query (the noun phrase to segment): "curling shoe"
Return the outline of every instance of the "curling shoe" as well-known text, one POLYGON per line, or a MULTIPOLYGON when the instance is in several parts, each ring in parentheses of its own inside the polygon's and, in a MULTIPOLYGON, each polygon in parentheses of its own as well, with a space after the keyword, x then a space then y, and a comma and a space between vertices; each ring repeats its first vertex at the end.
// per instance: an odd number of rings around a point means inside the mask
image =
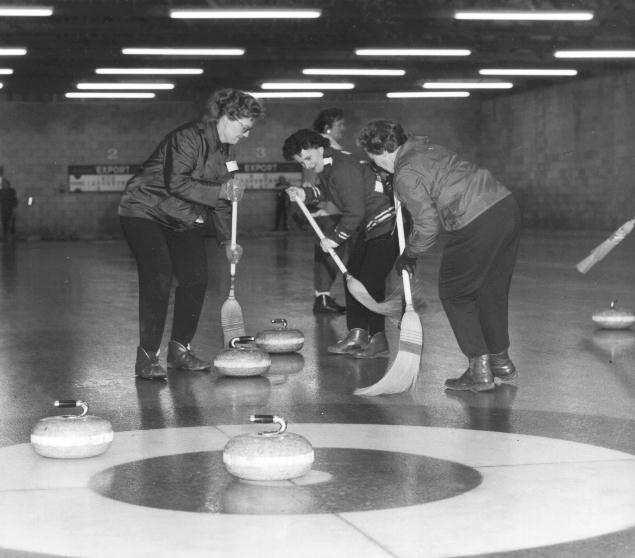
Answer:
POLYGON ((327 352, 330 354, 349 354, 359 350, 368 345, 370 340, 368 331, 360 328, 353 328, 348 333, 346 337, 335 344, 328 347, 327 352))
POLYGON ((178 369, 185 371, 197 371, 206 370, 211 368, 211 363, 205 361, 198 358, 191 349, 189 345, 185 346, 173 340, 168 343, 168 354, 167 359, 168 367, 178 369))
POLYGON ((346 308, 340 305, 329 295, 317 295, 315 299, 313 307, 313 313, 318 314, 342 314, 346 312, 346 308))
POLYGON ((490 368, 489 359, 489 354, 469 358, 469 366, 463 375, 458 378, 445 380, 445 389, 476 392, 493 390, 495 386, 494 377, 490 368))
POLYGON ((150 353, 138 346, 135 367, 135 376, 139 378, 150 380, 167 380, 167 372, 159 363, 159 353, 150 353))
POLYGON ((494 378, 494 380, 497 384, 512 381, 517 378, 518 374, 516 367, 509 357, 507 349, 499 353, 489 355, 490 359, 490 368, 494 378))
POLYGON ((369 343, 364 347, 356 351, 349 353, 351 357, 362 359, 385 357, 390 356, 389 348, 385 333, 383 330, 374 334, 371 338, 369 343))

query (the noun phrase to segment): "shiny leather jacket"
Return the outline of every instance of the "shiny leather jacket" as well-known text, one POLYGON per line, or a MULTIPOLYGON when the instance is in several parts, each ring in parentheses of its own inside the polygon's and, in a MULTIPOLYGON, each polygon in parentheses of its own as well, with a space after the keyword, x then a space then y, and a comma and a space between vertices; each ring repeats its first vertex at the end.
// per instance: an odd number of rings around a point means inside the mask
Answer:
POLYGON ((119 215, 151 219, 175 230, 184 230, 201 226, 211 218, 215 226, 219 243, 229 239, 231 211, 231 204, 221 192, 221 186, 233 177, 226 163, 234 161, 234 147, 221 143, 214 123, 207 123, 200 121, 186 124, 168 134, 159 144, 137 173, 128 181, 119 206, 119 215))
POLYGON ((415 258, 429 249, 435 242, 441 229, 448 231, 455 231, 463 228, 499 201, 512 194, 488 170, 480 168, 473 163, 460 159, 456 153, 442 146, 428 143, 426 138, 417 137, 410 139, 400 147, 395 158, 394 179, 394 188, 399 200, 404 203, 412 217, 413 229, 407 241, 406 254, 415 258))

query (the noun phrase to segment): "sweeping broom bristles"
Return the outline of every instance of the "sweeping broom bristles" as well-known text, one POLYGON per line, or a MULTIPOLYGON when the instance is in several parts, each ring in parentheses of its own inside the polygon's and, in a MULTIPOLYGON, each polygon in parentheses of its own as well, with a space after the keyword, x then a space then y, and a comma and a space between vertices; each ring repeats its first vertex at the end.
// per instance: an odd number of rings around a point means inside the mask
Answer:
MULTIPOLYGON (((354 391, 354 395, 362 395, 371 396, 401 393, 415 387, 419 372, 421 361, 421 354, 423 347, 423 332, 419 316, 413 308, 409 274, 404 270, 402 274, 406 304, 406 309, 401 322, 399 348, 396 358, 381 380, 374 384, 365 388, 360 388, 354 391)), ((399 203, 396 199, 397 215, 397 226, 401 252, 405 244, 403 228, 403 219, 399 203)))
MULTIPOLYGON (((235 284, 236 264, 232 262, 230 265, 230 289, 228 297, 223 304, 221 308, 221 324, 223 332, 224 344, 226 347, 234 337, 245 336, 245 330, 242 310, 238 302, 235 297, 235 284)), ((232 200, 231 244, 232 249, 236 246, 237 224, 237 209, 238 201, 232 200)))

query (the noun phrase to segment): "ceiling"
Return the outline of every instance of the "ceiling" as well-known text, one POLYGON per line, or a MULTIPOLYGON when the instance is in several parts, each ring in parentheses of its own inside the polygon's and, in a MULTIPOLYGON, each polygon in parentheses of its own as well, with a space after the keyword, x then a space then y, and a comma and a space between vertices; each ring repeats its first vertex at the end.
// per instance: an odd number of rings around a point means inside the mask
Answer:
MULTIPOLYGON (((204 68, 203 75, 160 78, 175 83, 175 89, 157 93, 157 100, 197 100, 216 87, 235 87, 250 91, 259 90, 262 81, 353 81, 356 89, 346 92, 325 92, 325 99, 361 97, 383 99, 388 91, 421 91, 421 80, 446 79, 481 79, 477 72, 483 67, 578 68, 578 77, 542 78, 509 78, 515 85, 512 91, 564 80, 579 79, 605 72, 618 72, 635 65, 635 61, 600 61, 558 60, 552 56, 556 49, 635 49, 635 2, 631 0, 417 0, 231 0, 181 2, 174 0, 28 0, 0 2, 3 6, 26 5, 53 6, 55 15, 46 18, 0 17, 0 47, 27 47, 26 57, 0 57, 0 68, 13 68, 14 74, 1 77, 0 101, 37 101, 64 100, 64 93, 75 90, 78 81, 143 81, 129 76, 96 76, 96 67, 181 66, 204 68), (312 20, 181 20, 169 18, 169 9, 189 7, 213 8, 250 7, 321 8, 322 17, 312 20), (451 17, 455 9, 497 9, 529 10, 594 10, 595 18, 588 22, 487 22, 457 21, 451 17), (247 50, 243 57, 204 58, 125 56, 121 52, 122 47, 241 47, 247 50), (356 57, 354 49, 367 47, 470 48, 470 57, 356 57), (407 71, 404 77, 304 77, 300 70, 307 67, 363 67, 400 68, 407 71)), ((476 95, 508 95, 508 91, 472 93, 476 95)))

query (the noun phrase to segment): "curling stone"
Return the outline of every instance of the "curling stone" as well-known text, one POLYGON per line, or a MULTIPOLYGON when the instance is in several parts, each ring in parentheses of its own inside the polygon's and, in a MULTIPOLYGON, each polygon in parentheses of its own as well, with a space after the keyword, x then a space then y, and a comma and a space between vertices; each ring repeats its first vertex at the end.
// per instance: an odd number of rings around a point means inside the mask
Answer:
POLYGON ((315 457, 313 448, 307 439, 296 434, 286 432, 286 422, 284 418, 273 415, 251 415, 249 421, 256 423, 275 423, 281 426, 278 430, 237 436, 229 440, 223 451, 223 462, 228 472, 242 479, 260 481, 285 480, 299 477, 307 473, 311 468, 315 457))
POLYGON ((77 400, 59 400, 54 403, 55 407, 64 408, 82 407, 82 412, 78 415, 65 415, 42 418, 33 428, 30 436, 31 444, 35 452, 44 457, 67 459, 92 457, 104 453, 109 447, 113 440, 114 435, 111 423, 107 420, 93 415, 88 415, 88 406, 85 402, 77 400))
POLYGON ((610 305, 610 309, 599 311, 593 314, 592 319, 595 324, 604 329, 627 329, 635 323, 635 314, 630 310, 619 309, 615 306, 618 300, 613 300, 610 305))
POLYGON ((213 364, 221 374, 228 376, 240 376, 240 377, 261 375, 267 371, 271 365, 271 360, 269 354, 265 351, 259 348, 247 345, 251 338, 239 337, 230 340, 230 347, 222 350, 216 355, 213 364))
POLYGON ((286 320, 281 318, 271 319, 271 323, 279 325, 275 329, 265 330, 257 333, 253 339, 256 346, 270 353, 289 353, 298 351, 303 347, 304 341, 304 335, 299 329, 288 329, 286 320))

